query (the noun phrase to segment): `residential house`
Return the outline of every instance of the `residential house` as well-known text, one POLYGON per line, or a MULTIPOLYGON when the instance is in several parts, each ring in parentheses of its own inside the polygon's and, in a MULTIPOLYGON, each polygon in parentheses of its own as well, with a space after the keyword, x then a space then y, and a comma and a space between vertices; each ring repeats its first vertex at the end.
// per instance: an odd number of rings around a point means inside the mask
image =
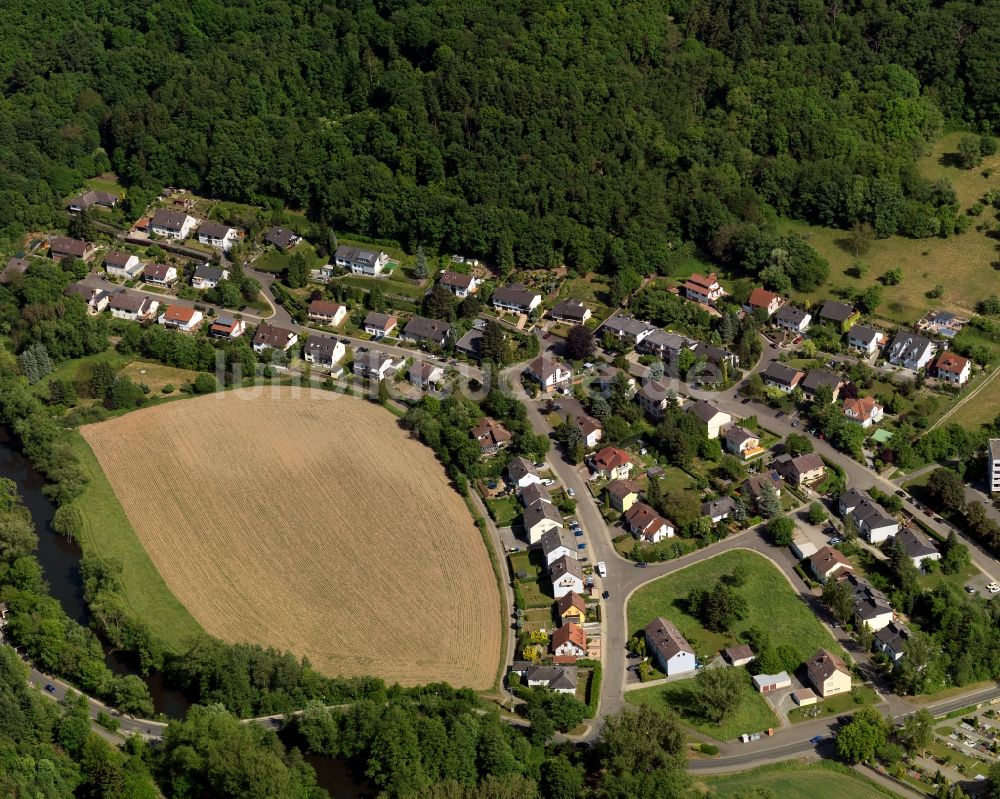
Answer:
POLYGON ((197 221, 189 215, 183 212, 164 209, 157 209, 150 220, 148 229, 151 233, 164 238, 180 240, 188 238, 197 221))
POLYGON ((845 383, 844 379, 835 373, 820 369, 811 369, 799 385, 805 398, 809 400, 815 400, 821 387, 827 387, 831 389, 832 401, 836 401, 845 383))
POLYGON ((624 450, 608 445, 600 450, 591 457, 591 468, 599 477, 609 480, 626 479, 630 476, 632 465, 630 458, 624 450))
POLYGON ((303 349, 303 357, 305 361, 332 369, 346 356, 346 346, 337 339, 316 334, 309 334, 303 349))
POLYGON ((507 466, 507 472, 510 483, 515 486, 518 490, 525 488, 529 485, 541 483, 541 478, 530 461, 521 456, 517 456, 510 461, 507 466))
MULTIPOLYGON (((405 364, 405 360, 401 358, 397 359, 386 353, 376 350, 369 350, 355 354, 352 371, 355 375, 375 383, 393 377, 400 368, 405 364)), ((481 450, 484 442, 480 441, 481 450)))
POLYGON ((294 331, 271 325, 263 321, 256 330, 252 341, 253 349, 259 353, 267 349, 278 350, 285 352, 298 342, 298 336, 294 331))
POLYGON ((118 195, 102 191, 89 190, 79 195, 71 200, 68 205, 69 211, 76 213, 87 211, 94 206, 98 206, 108 208, 112 208, 116 206, 119 200, 118 195))
POLYGON ((664 331, 658 328, 654 328, 643 336, 637 345, 638 351, 659 356, 669 363, 676 363, 681 350, 689 348, 692 344, 691 340, 677 334, 664 331))
POLYGON ((557 614, 560 624, 574 623, 582 625, 586 620, 586 603, 584 599, 581 595, 571 591, 558 599, 556 603, 557 607, 557 614))
POLYGON ((97 289, 78 284, 72 284, 63 292, 67 296, 78 296, 82 298, 87 306, 88 314, 95 315, 106 309, 109 305, 111 296, 109 292, 101 289, 97 289))
POLYGON ((636 396, 639 405, 647 414, 655 420, 661 420, 669 403, 678 404, 679 396, 662 383, 655 380, 649 379, 644 381, 636 396))
POLYGON ((509 311, 527 314, 534 310, 541 305, 542 299, 541 295, 526 288, 523 284, 513 283, 494 290, 491 300, 492 305, 499 311, 509 311))
POLYGON ((787 672, 783 671, 773 675, 770 675, 761 673, 753 676, 753 682, 757 691, 764 694, 791 687, 791 679, 787 672))
POLYGON ((141 294, 130 294, 124 291, 120 291, 111 296, 109 306, 112 317, 134 321, 145 321, 154 317, 159 306, 159 301, 141 294))
POLYGON ((1000 439, 989 439, 987 448, 988 466, 988 477, 991 494, 995 494, 1000 493, 1000 439))
POLYGON ((409 379, 411 383, 419 388, 426 390, 437 390, 445 383, 445 372, 442 366, 426 361, 415 361, 411 367, 409 374, 409 379))
POLYGON ((143 281, 148 284, 157 286, 168 287, 177 281, 178 277, 177 268, 172 265, 161 263, 155 263, 147 266, 143 273, 143 281))
POLYGON ((759 500, 763 492, 765 485, 770 484, 774 490, 776 495, 780 497, 782 483, 781 478, 776 470, 771 469, 752 476, 745 481, 740 487, 740 493, 748 496, 755 501, 759 500))
POLYGON ((931 544, 928 538, 918 533, 910 527, 906 527, 897 535, 897 542, 911 559, 915 567, 922 569, 925 561, 940 561, 942 555, 935 546, 931 544))
POLYGON ((455 343, 455 350, 477 361, 481 360, 482 356, 482 342, 484 333, 482 328, 473 327, 455 343))
POLYGON ((844 572, 853 571, 853 566, 847 558, 838 550, 830 546, 824 546, 809 557, 809 563, 810 571, 821 584, 832 578, 836 579, 844 572))
POLYGON ((874 634, 874 647, 889 658, 892 662, 896 662, 902 658, 905 653, 905 645, 910 636, 909 631, 896 621, 893 621, 874 634))
POLYGON ((16 275, 24 275, 31 263, 27 258, 10 257, 7 261, 2 271, 0 271, 0 284, 6 285, 10 283, 16 275))
POLYGON ((540 536, 540 542, 541 548, 547 568, 555 561, 564 556, 573 559, 577 559, 577 549, 574 536, 561 527, 553 527, 540 536))
POLYGON ((722 411, 713 403, 705 400, 700 399, 685 409, 701 422, 706 434, 707 438, 712 439, 718 438, 723 428, 732 422, 731 415, 722 411))
POLYGON ((867 493, 856 488, 850 488, 842 493, 838 499, 838 515, 843 519, 856 508, 865 502, 872 502, 871 498, 867 493))
POLYGON ((570 665, 546 666, 538 666, 522 661, 515 661, 511 673, 519 673, 527 686, 532 688, 543 687, 555 692, 575 696, 578 680, 577 667, 570 665))
POLYGON ((216 338, 234 339, 238 338, 244 334, 246 329, 246 323, 241 319, 236 319, 228 317, 218 317, 209 329, 209 336, 216 338))
POLYGON ((970 320, 947 311, 930 311, 918 324, 918 329, 924 331, 950 339, 954 338, 970 320))
POLYGON ((583 438, 585 448, 589 449, 594 447, 599 443, 603 436, 603 427, 601 422, 595 418, 588 415, 568 416, 567 422, 580 431, 583 438))
POLYGON ((776 469, 788 483, 799 486, 816 483, 825 476, 825 466, 821 457, 815 453, 807 453, 795 457, 785 454, 778 457, 774 463, 776 469))
POLYGON ((127 251, 119 250, 111 250, 105 255, 104 262, 105 271, 110 275, 127 279, 134 279, 141 275, 145 267, 137 256, 127 251))
POLYGON ((236 229, 227 225, 210 221, 201 223, 197 231, 197 238, 199 243, 217 248, 227 252, 239 241, 239 234, 236 229))
POLYGON ((536 502, 540 501, 552 504, 551 497, 547 488, 540 483, 528 485, 520 491, 520 497, 522 504, 526 507, 536 502))
POLYGON ((376 277, 381 275, 390 260, 386 252, 352 247, 347 245, 340 245, 335 252, 334 261, 337 266, 348 270, 355 274, 376 277))
POLYGON ((292 231, 281 227, 271 227, 266 235, 264 239, 265 243, 270 244, 283 252, 293 248, 301 241, 301 237, 292 231))
POLYGON ((610 398, 617 386, 623 387, 625 395, 629 398, 634 397, 636 390, 636 379, 623 370, 616 368, 604 363, 598 363, 595 368, 595 375, 590 384, 591 390, 597 390, 600 395, 605 398, 610 398))
POLYGON ((867 357, 869 357, 877 352, 880 347, 882 339, 882 334, 879 330, 867 325, 854 325, 848 333, 847 343, 849 347, 860 352, 867 357))
POLYGON ((860 312, 851 306, 846 304, 830 300, 826 300, 822 305, 819 314, 819 319, 824 322, 832 323, 842 332, 848 332, 860 318, 860 312))
POLYGON ((650 324, 623 313, 615 313, 604 322, 598 329, 600 335, 609 334, 621 341, 629 344, 634 347, 638 345, 648 336, 658 329, 650 324))
POLYGON ((743 644, 727 648, 723 650, 723 657, 734 667, 738 667, 747 665, 754 659, 755 654, 750 646, 743 644))
POLYGON ((585 657, 587 653, 587 637, 582 627, 576 623, 570 622, 555 629, 552 634, 551 641, 551 650, 554 656, 562 656, 585 657))
POLYGON ((683 293, 687 299, 710 305, 714 303, 726 294, 719 283, 717 273, 711 273, 706 276, 696 273, 681 285, 683 293))
POLYGON ((639 485, 633 481, 628 479, 612 480, 605 485, 604 489, 611 507, 622 513, 627 512, 638 502, 641 490, 639 485))
POLYGON ((760 444, 760 439, 757 434, 738 425, 729 426, 723 435, 725 447, 728 452, 741 457, 744 461, 750 460, 766 451, 760 444))
POLYGON ((550 310, 549 314, 552 319, 556 321, 579 325, 583 324, 591 318, 592 314, 591 310, 580 301, 571 299, 567 299, 559 302, 550 310))
POLYGON ((692 648, 673 623, 661 617, 657 617, 644 628, 644 635, 647 652, 667 676, 694 671, 697 667, 695 655, 692 648))
POLYGON ((868 428, 882 420, 884 415, 884 408, 872 397, 862 397, 858 398, 851 398, 843 400, 843 414, 850 421, 860 425, 864 428, 868 428))
POLYGON ((316 299, 309 304, 307 312, 309 320, 325 326, 336 327, 343 323, 348 314, 348 310, 346 306, 341 304, 320 299, 316 299))
POLYGON ((851 688, 851 674, 841 658, 825 649, 821 649, 807 662, 807 673, 808 679, 817 693, 824 698, 834 695, 849 692, 851 688))
POLYGON ((477 440, 483 455, 491 455, 508 446, 512 438, 511 434, 497 421, 489 417, 484 417, 470 431, 473 438, 477 440))
POLYGON ((808 327, 812 320, 812 316, 809 312, 797 307, 785 303, 776 313, 774 317, 774 324, 778 327, 794 333, 804 333, 808 327))
POLYGON ((865 580, 850 572, 843 579, 851 592, 854 614, 854 621, 858 629, 866 626, 873 632, 881 630, 891 622, 894 616, 892 608, 884 594, 872 586, 865 580))
POLYGON ((889 516, 883 508, 871 499, 866 499, 849 512, 849 516, 853 518, 857 526, 859 534, 871 544, 879 544, 899 533, 899 524, 893 517, 889 516))
POLYGON ((775 387, 786 393, 791 393, 799 384, 806 375, 803 371, 773 360, 760 374, 765 384, 769 387, 775 387))
POLYGON ((453 294, 457 297, 464 298, 476 292, 481 282, 472 275, 459 273, 451 271, 442 271, 438 279, 438 284, 449 290, 453 294))
POLYGON ((672 523, 658 514, 648 505, 642 502, 636 502, 625 514, 625 519, 629 530, 634 536, 650 543, 657 543, 665 538, 674 537, 674 528, 672 523))
POLYGON ((784 304, 785 300, 779 295, 773 292, 757 287, 752 290, 747 303, 743 306, 743 310, 749 314, 757 310, 763 310, 769 317, 776 313, 784 304))
POLYGON ((417 316, 413 316, 404 327, 401 338, 406 341, 423 345, 443 347, 450 334, 450 325, 444 321, 417 316))
POLYGON ((923 336, 906 331, 901 331, 893 338, 889 348, 888 359, 892 364, 913 370, 922 369, 930 363, 936 348, 934 342, 923 336))
POLYGON ((68 258, 73 259, 88 260, 96 253, 96 246, 89 242, 66 237, 54 237, 49 243, 49 249, 50 257, 57 262, 68 258))
POLYGON ((192 277, 191 284, 193 288, 200 290, 207 290, 216 288, 221 280, 228 279, 229 275, 228 270, 222 268, 209 263, 203 263, 196 267, 192 277))
POLYGON ((739 359, 738 355, 723 348, 699 342, 692 349, 697 361, 707 362, 721 368, 724 364, 727 368, 736 368, 739 364, 739 359))
POLYGON ((571 592, 582 594, 584 589, 584 581, 582 569, 579 562, 574 558, 564 556, 552 562, 548 569, 554 597, 557 600, 571 592))
POLYGON ((549 392, 568 385, 572 379, 572 371, 566 365, 543 354, 534 360, 526 367, 525 372, 542 386, 542 391, 549 392))
POLYGON ((193 308, 176 305, 169 305, 158 320, 159 324, 166 327, 184 332, 192 332, 198 328, 203 320, 203 313, 193 308))
POLYGON ((380 339, 388 335, 396 328, 398 321, 396 317, 391 315, 378 312, 371 311, 366 316, 363 322, 363 328, 365 333, 376 339, 380 339))
POLYGON ((959 386, 965 385, 969 380, 971 364, 968 359, 946 350, 937 357, 931 366, 931 374, 938 379, 959 386))
POLYGON ((715 524, 729 517, 735 507, 735 502, 731 497, 725 496, 716 499, 703 502, 700 509, 701 515, 709 517, 714 525, 715 524))

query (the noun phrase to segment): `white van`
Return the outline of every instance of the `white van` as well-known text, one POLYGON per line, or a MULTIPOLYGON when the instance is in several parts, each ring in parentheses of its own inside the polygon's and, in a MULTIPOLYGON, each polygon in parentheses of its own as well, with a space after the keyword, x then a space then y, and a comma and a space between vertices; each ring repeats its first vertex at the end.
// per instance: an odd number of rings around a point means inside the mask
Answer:
POLYGON ((597 563, 596 568, 599 576, 603 578, 606 577, 607 571, 605 562, 602 561, 597 563))

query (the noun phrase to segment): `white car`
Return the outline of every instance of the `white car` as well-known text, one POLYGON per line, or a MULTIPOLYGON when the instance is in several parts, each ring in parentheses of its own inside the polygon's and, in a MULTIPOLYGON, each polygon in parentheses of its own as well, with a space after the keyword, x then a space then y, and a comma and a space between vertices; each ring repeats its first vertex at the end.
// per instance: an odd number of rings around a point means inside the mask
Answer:
POLYGON ((995 582, 991 582, 986 586, 987 590, 992 594, 1000 592, 1000 584, 995 582))
POLYGON ((575 492, 573 488, 568 488, 567 491, 568 496, 571 498, 575 497, 575 492))
POLYGON ((542 485, 548 487, 554 485, 555 481, 555 480, 548 478, 550 479, 543 479, 541 482, 542 485))

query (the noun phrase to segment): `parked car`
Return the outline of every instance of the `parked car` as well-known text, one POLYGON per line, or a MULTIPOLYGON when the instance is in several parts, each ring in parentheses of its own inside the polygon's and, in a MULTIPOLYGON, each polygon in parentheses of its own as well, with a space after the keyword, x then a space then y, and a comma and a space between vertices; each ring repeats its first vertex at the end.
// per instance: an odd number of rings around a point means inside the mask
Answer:
POLYGON ((578 537, 582 537, 584 532, 580 529, 576 528, 574 529, 573 530, 574 536, 578 537))
POLYGON ((994 582, 990 582, 986 587, 990 594, 994 594, 1000 591, 1000 584, 994 582))
POLYGON ((550 478, 546 478, 541 481, 542 485, 547 487, 551 486, 555 484, 555 480, 550 478))
POLYGON ((785 412, 781 411, 780 411, 776 414, 776 418, 782 418, 786 415, 785 412))
POLYGON ((795 420, 792 424, 791 426, 794 428, 796 428, 799 426, 800 422, 799 420, 795 420))
POLYGON ((838 536, 834 536, 827 541, 827 544, 832 547, 836 546, 842 542, 842 538, 838 536))
POLYGON ((49 683, 45 685, 45 690, 51 694, 54 694, 56 691, 54 684, 49 683))
POLYGON ((568 488, 567 491, 568 496, 571 498, 575 497, 575 492, 573 488, 568 488))
POLYGON ((521 552, 520 547, 515 546, 511 546, 510 548, 509 546, 509 552, 512 553, 517 553, 521 552))
POLYGON ((606 590, 602 592, 602 598, 606 600, 610 598, 610 593, 606 590))
POLYGON ((974 586, 965 586, 965 591, 968 593, 973 594, 977 591, 976 590, 974 586))
POLYGON ((639 568, 643 568, 647 567, 647 562, 643 561, 639 561, 635 563, 635 566, 639 568))
POLYGON ((895 491, 896 496, 905 498, 906 496, 906 492, 901 489, 895 491))
POLYGON ((747 397, 748 398, 744 398, 741 402, 741 405, 745 405, 750 403, 751 402, 751 398, 747 397))
POLYGON ((587 544, 582 542, 577 544, 577 546, 578 550, 582 550, 586 548, 587 544))

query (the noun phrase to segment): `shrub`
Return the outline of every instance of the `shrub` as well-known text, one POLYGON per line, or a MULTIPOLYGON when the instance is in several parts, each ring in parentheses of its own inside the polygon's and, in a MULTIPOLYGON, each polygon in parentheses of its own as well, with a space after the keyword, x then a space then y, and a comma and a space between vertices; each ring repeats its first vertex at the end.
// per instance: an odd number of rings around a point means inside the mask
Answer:
POLYGON ((708 743, 702 743, 699 745, 699 749, 703 754, 710 755, 717 755, 719 752, 719 748, 715 745, 708 743))
POLYGON ((175 388, 174 384, 165 384, 161 389, 162 394, 170 394, 174 392, 175 388))

